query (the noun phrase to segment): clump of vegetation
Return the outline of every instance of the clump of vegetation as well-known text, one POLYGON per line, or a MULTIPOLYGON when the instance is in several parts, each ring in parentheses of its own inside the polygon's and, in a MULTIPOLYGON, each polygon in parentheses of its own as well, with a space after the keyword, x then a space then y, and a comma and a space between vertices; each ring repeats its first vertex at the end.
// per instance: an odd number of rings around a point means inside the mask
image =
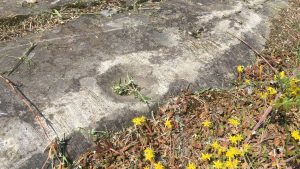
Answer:
POLYGON ((134 95, 136 99, 137 98, 140 99, 138 100, 144 103, 150 103, 148 102, 152 99, 151 98, 144 95, 140 93, 141 89, 136 83, 135 85, 133 78, 127 75, 127 80, 123 80, 125 81, 123 83, 121 78, 119 81, 120 82, 115 83, 112 88, 113 92, 121 96, 125 96, 134 95))
MULTIPOLYGON (((170 100, 169 103, 160 108, 157 116, 153 119, 149 119, 143 116, 136 117, 132 120, 134 127, 129 128, 123 132, 117 133, 111 138, 99 142, 96 147, 94 152, 83 157, 76 163, 84 168, 88 167, 97 168, 150 168, 154 169, 173 168, 186 168, 190 169, 203 168, 268 168, 276 167, 281 168, 285 168, 299 165, 299 155, 300 151, 299 144, 299 126, 300 122, 299 113, 299 106, 293 105, 285 110, 285 120, 289 120, 289 123, 285 122, 283 126, 280 117, 279 107, 272 110, 273 115, 267 118, 264 118, 265 111, 271 106, 275 105, 276 96, 280 93, 286 93, 278 87, 265 85, 260 81, 255 81, 252 79, 244 79, 248 76, 246 72, 254 67, 246 67, 238 66, 238 73, 243 79, 239 79, 240 85, 230 91, 210 90, 197 94, 186 91, 181 95, 170 100), (264 124, 255 129, 255 126, 262 120, 264 124)), ((288 78, 281 72, 279 78, 288 78)), ((300 94, 298 90, 294 93, 297 98, 300 94)), ((297 83, 297 89, 300 85, 297 83)), ((296 81, 300 80, 296 77, 296 81)))

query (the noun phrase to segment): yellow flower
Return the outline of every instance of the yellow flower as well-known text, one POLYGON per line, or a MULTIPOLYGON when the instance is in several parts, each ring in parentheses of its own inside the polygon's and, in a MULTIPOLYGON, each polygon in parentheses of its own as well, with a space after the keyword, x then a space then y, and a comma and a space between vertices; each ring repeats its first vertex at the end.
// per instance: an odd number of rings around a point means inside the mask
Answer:
POLYGON ((226 157, 230 158, 228 159, 232 159, 236 156, 234 155, 237 155, 239 154, 239 150, 238 149, 234 147, 230 147, 227 151, 226 153, 226 157))
POLYGON ((229 136, 229 141, 233 144, 237 144, 238 143, 238 139, 237 136, 229 136))
POLYGON ((213 167, 219 169, 223 168, 223 163, 219 160, 215 161, 213 161, 213 167))
POLYGON ((229 160, 225 162, 225 167, 227 167, 229 169, 234 169, 238 168, 238 164, 241 162, 236 159, 233 160, 229 160))
POLYGON ((238 73, 242 73, 244 70, 244 66, 240 65, 237 66, 237 71, 238 73))
POLYGON ((227 156, 230 160, 231 159, 235 157, 235 153, 234 155, 231 151, 227 151, 226 154, 226 158, 227 156))
POLYGON ((172 129, 172 124, 170 120, 168 120, 170 119, 166 120, 165 125, 165 127, 169 128, 167 129, 172 129))
POLYGON ((206 127, 210 127, 211 126, 211 122, 208 120, 204 120, 206 121, 202 122, 203 126, 206 127))
POLYGON ((210 160, 211 159, 211 155, 206 153, 204 155, 202 152, 201 159, 202 160, 206 161, 204 160, 210 160))
POLYGON ((220 155, 222 153, 226 152, 226 147, 221 146, 218 150, 218 154, 220 155))
POLYGON ((233 162, 234 167, 238 168, 238 166, 240 163, 240 161, 236 159, 234 159, 233 162))
POLYGON ((157 162, 159 163, 154 163, 154 169, 164 169, 164 166, 160 163, 162 162, 157 162))
POLYGON ((243 144, 243 145, 240 149, 240 154, 239 152, 240 156, 244 157, 245 154, 249 152, 250 146, 250 145, 246 143, 247 144, 243 144))
POLYGON ((243 140, 243 136, 241 134, 237 134, 236 137, 237 141, 242 141, 243 140))
POLYGON ((249 144, 243 144, 243 150, 246 154, 248 152, 250 148, 251 148, 249 144))
POLYGON ((232 144, 236 144, 241 141, 243 140, 243 136, 240 134, 236 134, 238 135, 229 136, 229 139, 232 144))
POLYGON ((151 169, 147 166, 142 169, 151 169))
POLYGON ((245 79, 245 83, 246 85, 250 85, 251 83, 252 82, 248 79, 245 79))
POLYGON ((132 121, 134 124, 134 125, 138 126, 143 124, 146 120, 147 119, 143 116, 139 117, 137 117, 132 120, 132 121))
POLYGON ((289 83, 289 87, 288 91, 292 93, 291 94, 295 95, 295 96, 299 95, 300 90, 300 86, 299 88, 298 84, 300 81, 299 79, 293 78, 292 78, 289 83))
POLYGON ((300 82, 300 79, 292 78, 289 83, 291 88, 295 88, 299 86, 296 84, 300 82))
POLYGON ((144 156, 146 160, 151 161, 154 159, 154 151, 150 148, 146 148, 144 151, 144 156))
POLYGON ((272 87, 268 87, 267 89, 270 95, 273 95, 277 93, 276 89, 272 87))
POLYGON ((282 80, 285 76, 285 72, 283 71, 279 73, 280 80, 281 78, 282 80))
POLYGON ((231 118, 227 120, 229 121, 229 123, 234 126, 238 126, 240 124, 239 120, 231 118))
POLYGON ((188 169, 196 169, 196 165, 193 163, 189 163, 187 167, 185 168, 188 169))
POLYGON ((295 130, 294 129, 291 133, 291 135, 297 142, 297 140, 300 141, 300 136, 299 131, 295 130))
POLYGON ((266 92, 262 92, 264 93, 260 92, 258 93, 261 99, 267 99, 268 95, 268 93, 266 92))
POLYGON ((221 147, 219 143, 217 142, 219 141, 214 141, 211 146, 213 146, 211 147, 215 150, 217 150, 221 147))

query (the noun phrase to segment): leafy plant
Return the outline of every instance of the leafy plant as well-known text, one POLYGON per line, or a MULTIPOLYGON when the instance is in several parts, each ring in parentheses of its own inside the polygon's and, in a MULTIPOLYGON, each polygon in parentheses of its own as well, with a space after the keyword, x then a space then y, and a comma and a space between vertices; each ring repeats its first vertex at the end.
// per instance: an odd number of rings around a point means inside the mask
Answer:
POLYGON ((293 78, 285 76, 284 71, 283 71, 276 75, 275 76, 275 84, 279 85, 278 86, 278 88, 282 95, 280 97, 275 103, 275 108, 279 109, 280 108, 281 108, 286 111, 295 106, 300 106, 300 79, 297 78, 299 77, 293 78))
POLYGON ((125 78, 124 83, 121 78, 119 81, 120 82, 115 83, 112 87, 113 92, 121 96, 126 96, 133 95, 140 101, 144 103, 150 103, 148 102, 152 99, 149 97, 144 95, 140 92, 141 90, 141 88, 134 82, 133 78, 128 75, 127 76, 127 81, 125 78))

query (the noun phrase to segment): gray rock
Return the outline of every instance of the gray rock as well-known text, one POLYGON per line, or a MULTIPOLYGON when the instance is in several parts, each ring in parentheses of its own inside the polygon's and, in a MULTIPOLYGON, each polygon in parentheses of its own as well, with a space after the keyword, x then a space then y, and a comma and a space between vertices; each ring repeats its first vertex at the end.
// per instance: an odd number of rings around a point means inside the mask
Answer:
POLYGON ((1 72, 12 68, 18 61, 13 57, 20 57, 29 46, 31 41, 38 44, 31 55, 35 65, 31 67, 23 65, 9 77, 40 110, 43 115, 52 123, 46 128, 50 139, 46 137, 34 117, 4 82, 0 80, 0 162, 2 168, 40 168, 46 160, 46 154, 44 150, 51 140, 57 136, 61 137, 65 134, 70 136, 69 152, 73 155, 73 159, 91 145, 89 135, 78 128, 116 129, 130 123, 130 119, 135 115, 149 112, 148 106, 129 96, 124 97, 114 94, 111 88, 114 82, 129 75, 133 76, 137 84, 143 88, 142 93, 153 98, 149 108, 154 108, 156 102, 163 100, 166 96, 175 94, 190 83, 194 84, 194 89, 202 87, 224 87, 229 86, 229 80, 234 77, 235 66, 239 64, 247 64, 254 60, 252 53, 246 46, 225 32, 230 32, 242 38, 255 48, 261 50, 269 33, 270 20, 276 13, 278 9, 287 5, 284 0, 274 0, 270 1, 254 0, 250 2, 237 0, 228 1, 210 0, 195 0, 189 1, 171 0, 160 3, 158 8, 136 11, 129 13, 117 14, 109 18, 98 16, 85 16, 61 26, 37 34, 33 34, 13 41, 0 43, 0 68, 1 72))

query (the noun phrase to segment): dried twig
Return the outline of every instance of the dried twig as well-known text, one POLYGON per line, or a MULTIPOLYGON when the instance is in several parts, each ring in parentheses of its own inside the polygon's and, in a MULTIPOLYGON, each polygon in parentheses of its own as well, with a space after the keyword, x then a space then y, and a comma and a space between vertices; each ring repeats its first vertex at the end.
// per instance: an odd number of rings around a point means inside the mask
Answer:
POLYGON ((234 37, 240 41, 244 44, 250 49, 258 56, 262 58, 270 67, 274 72, 275 73, 277 73, 277 70, 271 65, 267 59, 263 56, 255 49, 246 42, 240 38, 233 34, 229 32, 226 32, 229 34, 234 37))
POLYGON ((300 154, 298 154, 285 160, 285 163, 289 163, 288 162, 292 161, 297 158, 300 157, 300 154))
POLYGON ((273 106, 269 106, 264 112, 264 113, 261 117, 259 121, 255 126, 251 132, 251 133, 247 138, 245 141, 246 143, 249 142, 249 141, 256 131, 262 124, 266 119, 267 117, 271 112, 273 108, 273 106))
POLYGON ((47 146, 45 151, 48 150, 48 156, 46 160, 41 168, 44 169, 48 160, 53 158, 56 157, 61 164, 61 160, 58 157, 58 141, 56 137, 55 139, 51 141, 51 143, 47 146))
POLYGON ((48 136, 47 132, 40 115, 38 110, 37 109, 32 103, 23 93, 12 81, 0 74, 0 79, 2 79, 12 90, 21 100, 28 109, 28 110, 34 114, 34 116, 37 120, 37 121, 43 130, 46 137, 50 140, 49 136, 48 136))
MULTIPOLYGON (((252 130, 250 135, 249 135, 245 141, 245 143, 248 143, 249 141, 256 131, 262 124, 266 119, 271 112, 272 112, 273 108, 274 107, 270 105, 264 112, 264 113, 260 118, 260 119, 257 124, 256 124, 252 130)), ((277 95, 274 101, 276 102, 278 98, 279 98, 281 94, 280 93, 278 94, 277 95)))
POLYGON ((37 45, 33 43, 31 45, 27 50, 20 58, 18 62, 12 69, 8 74, 7 76, 10 76, 14 71, 18 69, 21 64, 24 63, 24 62, 29 55, 34 49, 37 45))

